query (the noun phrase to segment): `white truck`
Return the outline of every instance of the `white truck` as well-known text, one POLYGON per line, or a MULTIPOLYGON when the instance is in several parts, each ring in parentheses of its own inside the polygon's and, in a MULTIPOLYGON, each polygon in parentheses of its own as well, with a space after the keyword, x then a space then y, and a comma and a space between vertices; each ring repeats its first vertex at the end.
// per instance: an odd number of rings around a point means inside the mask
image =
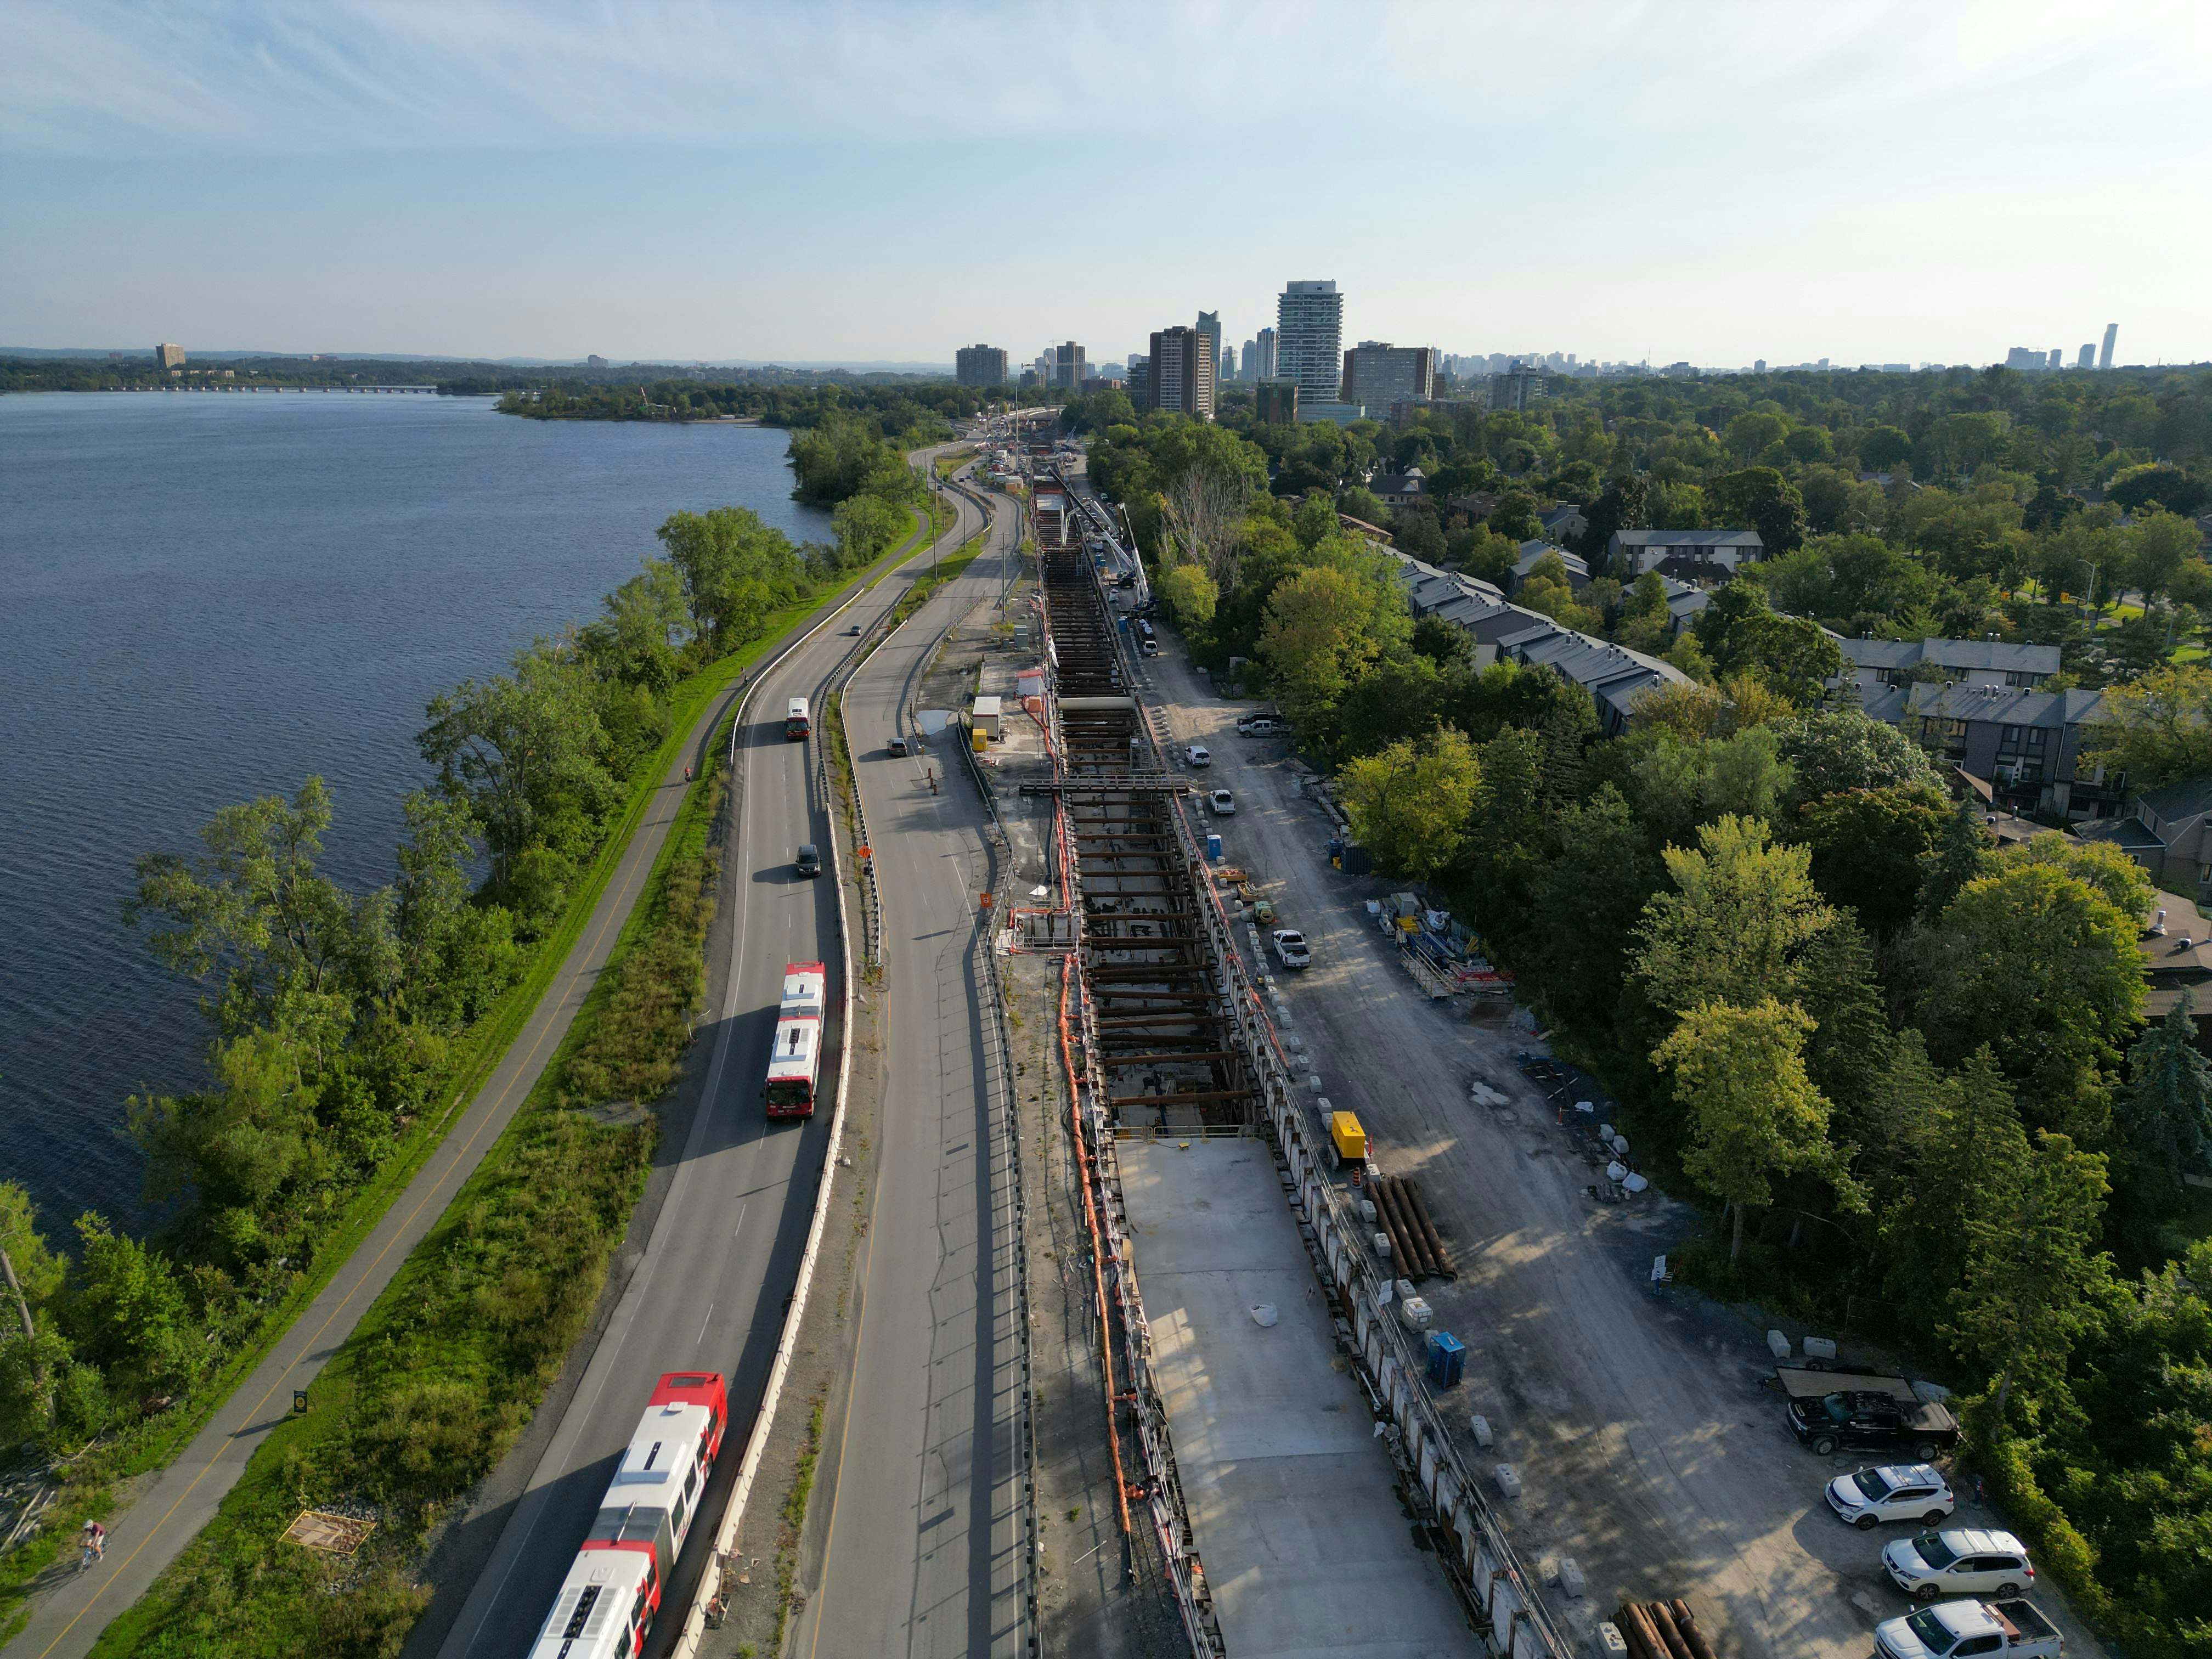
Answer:
POLYGON ((1941 1602, 1879 1626, 1875 1635, 1877 1659, 2059 1659, 2064 1644, 2058 1631, 2026 1600, 1990 1601, 1964 1599, 1941 1602))

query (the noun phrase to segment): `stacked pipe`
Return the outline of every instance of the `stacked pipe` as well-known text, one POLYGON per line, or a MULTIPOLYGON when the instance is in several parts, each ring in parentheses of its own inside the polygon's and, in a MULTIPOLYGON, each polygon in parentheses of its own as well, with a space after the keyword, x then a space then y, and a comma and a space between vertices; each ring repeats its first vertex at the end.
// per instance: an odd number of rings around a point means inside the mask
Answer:
POLYGON ((1670 1602, 1622 1602, 1617 1621, 1632 1659, 1717 1659, 1714 1650, 1697 1623, 1686 1601, 1677 1597, 1670 1602))
POLYGON ((1401 1265, 1402 1276, 1412 1278, 1449 1278, 1455 1275, 1437 1236, 1412 1183, 1401 1177, 1378 1176, 1372 1185, 1376 1207, 1390 1241, 1394 1260, 1401 1265))

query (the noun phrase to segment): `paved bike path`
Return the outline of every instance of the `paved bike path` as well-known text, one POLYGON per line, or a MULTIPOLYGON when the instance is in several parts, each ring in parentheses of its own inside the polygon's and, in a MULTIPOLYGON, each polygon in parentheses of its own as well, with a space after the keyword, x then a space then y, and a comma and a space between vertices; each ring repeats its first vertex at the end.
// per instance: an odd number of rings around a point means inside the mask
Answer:
MULTIPOLYGON (((106 1560, 39 1592, 28 1626, 0 1652, 0 1659, 78 1659, 88 1653, 106 1625, 141 1596, 208 1522, 258 1447, 291 1413, 294 1390, 308 1387, 447 1207, 528 1096, 610 956, 666 838, 687 788, 685 769, 753 677, 750 672, 713 700, 650 794, 646 809, 577 942, 487 1083, 372 1231, 179 1457, 156 1474, 126 1510, 111 1518, 106 1560)), ((848 587, 792 628, 761 660, 769 660, 858 590, 848 587)), ((927 537, 926 524, 901 544, 892 561, 902 558, 927 537)))

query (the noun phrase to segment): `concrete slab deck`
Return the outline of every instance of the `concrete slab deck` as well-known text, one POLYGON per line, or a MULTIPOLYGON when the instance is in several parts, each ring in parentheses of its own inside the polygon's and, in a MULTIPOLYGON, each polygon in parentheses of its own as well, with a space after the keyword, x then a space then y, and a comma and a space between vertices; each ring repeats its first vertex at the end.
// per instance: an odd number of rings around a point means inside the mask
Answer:
POLYGON ((1411 1659, 1476 1651, 1476 1642, 1434 1556, 1417 1547, 1364 1397, 1335 1348, 1324 1304, 1267 1146, 1257 1140, 1125 1141, 1117 1149, 1137 1269, 1192 1525, 1231 1653, 1411 1659), (1277 1308, 1277 1323, 1263 1329, 1250 1311, 1261 1304, 1277 1308))

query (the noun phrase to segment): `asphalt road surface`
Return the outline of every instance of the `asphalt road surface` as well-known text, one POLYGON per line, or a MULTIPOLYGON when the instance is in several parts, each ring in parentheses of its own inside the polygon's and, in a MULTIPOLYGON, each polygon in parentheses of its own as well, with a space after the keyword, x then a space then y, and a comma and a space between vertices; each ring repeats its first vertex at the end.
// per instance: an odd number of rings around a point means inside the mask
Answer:
POLYGON ((840 1419, 828 1425, 821 1485, 829 1504, 819 1559, 801 1564, 801 1583, 813 1586, 786 1650, 813 1659, 848 1655, 1013 1656, 1028 1651, 1017 1433, 1023 1373, 1015 1260, 1014 1180, 1000 1065, 977 977, 990 969, 976 902, 989 880, 982 834, 987 817, 948 731, 908 760, 884 755, 885 737, 917 734, 912 709, 926 664, 944 632, 1015 574, 1013 512, 1004 510, 988 551, 862 667, 847 693, 848 726, 884 903, 885 977, 880 1007, 886 1078, 879 1170, 860 1281, 857 1354, 840 1419))
MULTIPOLYGON (((580 938, 501 1061, 434 1153, 326 1286, 180 1455, 112 1517, 106 1559, 91 1572, 64 1576, 33 1604, 27 1628, 4 1648, 5 1659, 76 1659, 88 1652, 105 1626, 144 1592, 207 1522, 268 1433, 291 1413, 293 1390, 307 1388, 464 1183, 530 1092, 614 945, 672 826, 685 790, 684 772, 728 711, 735 690, 711 704, 655 792, 580 938)), ((760 1274, 775 1272, 781 1215, 769 1221, 803 1149, 823 1132, 812 1127, 767 1132, 756 1112, 702 1114, 699 1154, 734 1152, 716 1168, 743 1162, 763 1197, 740 1192, 727 1229, 713 1215, 724 1190, 711 1182, 686 1182, 674 1212, 687 1241, 721 1230, 726 1247, 757 1278, 716 1271, 703 1300, 662 1274, 647 1307, 623 1326, 635 1342, 663 1341, 662 1322, 691 1327, 666 1363, 641 1361, 653 1371, 701 1363, 700 1346, 719 1333, 741 1348, 749 1344, 760 1274), (750 1204, 744 1224, 769 1226, 765 1244, 738 1239, 736 1212, 750 1204), (733 1297, 717 1310, 715 1330, 700 1331, 726 1281, 733 1297)), ((749 733, 746 761, 766 757, 746 847, 765 872, 779 855, 787 864, 806 805, 799 771, 805 744, 781 745, 782 685, 799 690, 848 649, 832 630, 787 664, 754 707, 774 711, 777 732, 749 733)), ((741 952, 750 970, 780 975, 786 941, 804 934, 812 960, 822 915, 835 941, 834 896, 769 875, 757 887, 758 919, 741 952)), ((576 1465, 600 1439, 564 1434, 562 1466, 539 1473, 554 1492, 535 1498, 528 1534, 532 1569, 556 1553, 563 1567, 584 1525, 570 1510, 586 1516, 599 1494, 576 1465)), ((769 1035, 757 1010, 776 999, 749 980, 725 1006, 711 1039, 739 1104, 750 1097, 769 1035)), ((497 1620, 471 1620, 490 1651, 520 1651, 542 1620, 560 1571, 546 1565, 543 1586, 531 1571, 510 1566, 497 1620), (518 1611, 531 1592, 543 1592, 526 1613, 518 1611)), ((633 1425, 651 1388, 611 1369, 591 1378, 605 1420, 633 1425)), ((856 604, 854 615, 872 616, 891 602, 927 561, 918 558, 856 604)), ((788 1282, 807 1221, 800 1213, 783 1273, 788 1282)), ((755 1396, 776 1333, 769 1328, 757 1370, 755 1396)), ((613 1448, 626 1442, 627 1428, 604 1431, 613 1448)), ((963 505, 963 525, 981 516, 963 505)))
MULTIPOLYGON (((801 842, 826 847, 830 833, 817 763, 824 685, 859 646, 847 628, 874 623, 930 565, 926 553, 894 574, 763 678, 737 736, 738 838, 723 850, 735 898, 727 961, 710 964, 709 1013, 693 1053, 707 1065, 705 1092, 647 1246, 483 1569, 439 1650, 441 1659, 497 1659, 526 1652, 541 1625, 659 1376, 672 1370, 711 1369, 729 1376, 732 1412, 722 1455, 645 1652, 664 1653, 679 1632, 761 1400, 805 1243, 827 1142, 836 1069, 825 1062, 819 1086, 823 1104, 812 1119, 768 1121, 760 1096, 787 963, 821 960, 829 965, 828 1001, 836 1009, 843 985, 834 883, 797 876, 793 858, 801 842), (782 728, 789 698, 809 697, 817 734, 805 743, 787 739, 782 728)), ((948 547, 981 520, 973 506, 954 497, 961 515, 948 547)))

